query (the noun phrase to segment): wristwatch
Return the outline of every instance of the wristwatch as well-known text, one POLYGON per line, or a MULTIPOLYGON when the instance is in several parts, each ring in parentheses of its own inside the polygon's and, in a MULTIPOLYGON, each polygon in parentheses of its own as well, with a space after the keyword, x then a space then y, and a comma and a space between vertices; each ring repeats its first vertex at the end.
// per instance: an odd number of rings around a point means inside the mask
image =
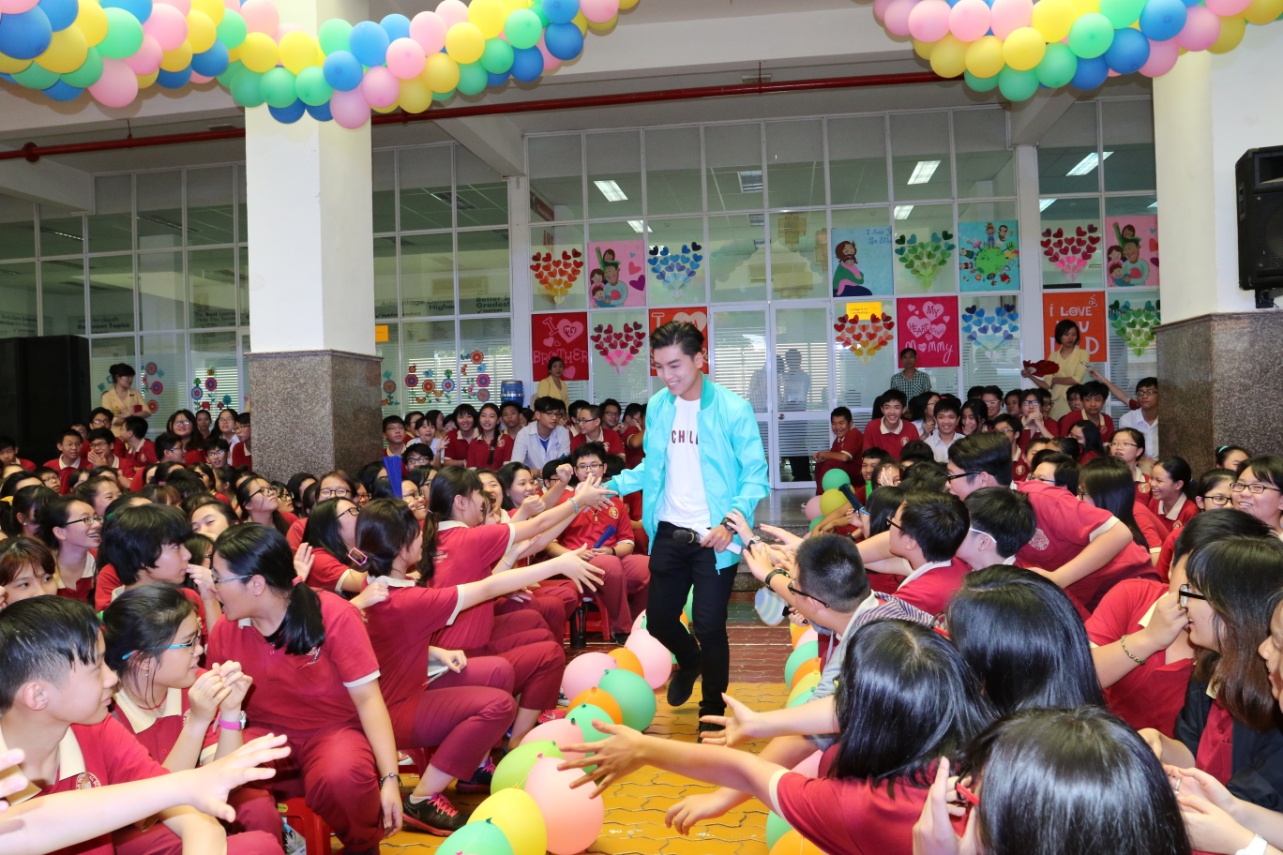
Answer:
POLYGON ((791 580, 791 574, 786 570, 778 567, 771 570, 767 575, 763 583, 769 588, 771 587, 771 582, 776 575, 782 575, 787 579, 791 580))
POLYGON ((231 731, 243 731, 247 722, 246 712, 242 711, 237 719, 229 721, 220 716, 218 722, 220 729, 231 731))

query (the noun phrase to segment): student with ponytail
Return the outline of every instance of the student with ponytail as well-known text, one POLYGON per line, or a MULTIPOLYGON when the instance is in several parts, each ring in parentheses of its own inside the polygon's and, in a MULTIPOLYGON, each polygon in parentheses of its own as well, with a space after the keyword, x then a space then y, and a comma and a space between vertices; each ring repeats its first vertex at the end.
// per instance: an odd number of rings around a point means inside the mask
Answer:
POLYGON ((497 471, 512 458, 513 438, 504 432, 500 423, 500 412, 498 407, 492 403, 485 403, 480 409, 477 419, 479 426, 476 437, 469 443, 467 459, 467 465, 471 468, 483 468, 497 471))
POLYGON ((366 574, 363 568, 354 567, 350 554, 356 543, 357 519, 362 510, 349 498, 333 498, 319 502, 305 520, 304 543, 312 549, 312 568, 306 583, 316 590, 326 590, 344 594, 357 594, 364 588, 366 574))

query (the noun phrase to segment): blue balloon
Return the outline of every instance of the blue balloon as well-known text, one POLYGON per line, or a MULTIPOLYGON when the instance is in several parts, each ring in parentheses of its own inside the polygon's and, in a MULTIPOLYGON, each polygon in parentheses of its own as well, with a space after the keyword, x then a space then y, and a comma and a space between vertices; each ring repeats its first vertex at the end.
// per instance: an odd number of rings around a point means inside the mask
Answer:
POLYGON ((386 60, 386 54, 390 41, 387 31, 377 24, 371 21, 364 21, 357 24, 353 29, 350 36, 350 51, 363 66, 372 67, 384 65, 386 60))
POLYGON ((579 0, 543 0, 542 9, 551 24, 569 24, 579 12, 579 0))
POLYGON ((410 38, 410 19, 401 14, 395 13, 386 16, 380 21, 380 25, 387 33, 390 40, 395 40, 399 38, 410 38))
POLYGON ((50 22, 52 31, 57 32, 64 30, 73 24, 79 13, 79 5, 78 0, 40 0, 38 7, 44 11, 50 22))
POLYGON ((1149 0, 1143 8, 1139 18, 1140 31, 1148 38, 1155 41, 1164 41, 1175 37, 1184 27, 1187 17, 1187 9, 1182 0, 1149 0))
POLYGON ((192 69, 190 66, 180 71, 174 72, 167 71, 163 69, 159 70, 156 82, 158 86, 166 89, 175 90, 183 88, 191 81, 192 69))
POLYGON ((542 53, 536 48, 514 49, 514 61, 510 70, 512 77, 518 81, 527 83, 538 80, 544 71, 544 59, 542 53))
POLYGON ((300 101, 296 99, 293 103, 288 106, 283 108, 279 108, 269 105, 268 109, 273 118, 279 122, 285 124, 292 124, 300 120, 306 111, 305 105, 300 101))
POLYGON ((1136 73, 1150 57, 1150 43, 1143 33, 1130 27, 1116 30, 1114 40, 1103 57, 1110 68, 1122 75, 1136 73))
POLYGON ((225 44, 220 41, 215 41, 212 47, 207 51, 193 55, 190 66, 194 72, 209 77, 217 77, 227 70, 229 63, 229 51, 225 44))
POLYGON ((1102 85, 1108 77, 1109 66, 1103 56, 1089 59, 1079 57, 1076 73, 1070 82, 1072 86, 1084 91, 1094 89, 1102 85))
POLYGON ((81 88, 75 87, 60 80, 42 92, 44 95, 52 100, 62 102, 69 102, 75 100, 84 90, 81 88))
POLYGON ((329 102, 317 106, 305 105, 306 112, 314 119, 321 122, 332 121, 333 118, 329 102))
MULTIPOLYGON (((490 87, 502 87, 507 81, 512 71, 515 71, 515 62, 514 64, 514 69, 506 74, 495 74, 487 73, 488 85, 490 87)), ((520 51, 515 51, 515 53, 520 53, 520 51)))
POLYGON ((152 0, 101 0, 101 7, 106 8, 118 8, 127 11, 141 23, 146 22, 152 13, 153 5, 152 0))
POLYGON ((18 60, 35 59, 47 50, 51 42, 53 31, 48 17, 40 7, 36 6, 26 12, 20 13, 6 13, 0 16, 0 52, 18 60))
POLYGON ((359 86, 363 78, 363 72, 362 64, 351 52, 340 50, 328 55, 323 63, 323 71, 326 81, 330 86, 339 91, 352 91, 359 86))
POLYGON ((575 59, 582 51, 584 44, 584 36, 572 22, 562 24, 550 24, 545 31, 545 46, 550 54, 560 60, 567 61, 575 59))

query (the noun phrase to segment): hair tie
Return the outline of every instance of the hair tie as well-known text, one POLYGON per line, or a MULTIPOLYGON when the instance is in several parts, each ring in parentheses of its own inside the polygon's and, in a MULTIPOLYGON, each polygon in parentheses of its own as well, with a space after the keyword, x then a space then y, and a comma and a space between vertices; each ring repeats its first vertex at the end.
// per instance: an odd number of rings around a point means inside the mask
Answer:
POLYGON ((12 505, 15 496, 4 496, 6 497, 0 498, 0 502, 6 503, 7 504, 12 505))
POLYGON ((304 582, 304 578, 297 576, 293 579, 292 586, 296 587, 304 582))

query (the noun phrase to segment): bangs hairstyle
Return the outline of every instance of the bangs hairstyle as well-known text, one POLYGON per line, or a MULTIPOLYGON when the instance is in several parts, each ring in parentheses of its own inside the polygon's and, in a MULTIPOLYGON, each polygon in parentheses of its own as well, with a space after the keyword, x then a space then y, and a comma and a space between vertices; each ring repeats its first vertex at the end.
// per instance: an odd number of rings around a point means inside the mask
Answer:
POLYGON ((1227 508, 1213 513, 1197 513, 1181 528, 1174 542, 1171 561, 1173 565, 1196 550, 1210 543, 1232 537, 1245 537, 1266 538, 1271 536, 1269 526, 1246 512, 1235 508, 1227 508))
POLYGON ((1283 489, 1283 456, 1273 455, 1264 455, 1250 458, 1240 465, 1237 474, 1240 478, 1249 468, 1258 480, 1279 488, 1283 489))
POLYGON ((496 474, 504 493, 503 509, 508 510, 514 510, 515 506, 508 494, 511 490, 518 474, 523 471, 533 474, 528 466, 518 461, 510 461, 502 466, 496 474))
POLYGON ((9 711, 20 688, 34 679, 62 685, 73 665, 95 666, 98 661, 98 623, 90 606, 77 600, 54 596, 40 596, 14 603, 0 611, 0 716, 9 711))
POLYGON ((285 617, 277 631, 265 639, 270 645, 293 655, 311 654, 323 644, 326 636, 319 595, 306 584, 295 584, 297 578, 293 563, 293 553, 283 535, 274 529, 254 523, 246 523, 229 529, 220 535, 215 544, 214 557, 222 559, 235 577, 247 581, 256 576, 262 577, 269 588, 285 598, 287 604, 285 617))
POLYGON ((903 781, 922 787, 929 785, 928 768, 941 756, 954 756, 995 717, 974 676, 954 646, 931 629, 905 620, 872 621, 856 631, 846 651, 841 676, 836 685, 835 708, 839 726, 838 754, 830 772, 831 777, 863 779, 874 785, 886 783, 889 794, 896 783, 903 781))
MULTIPOLYGON (((440 469, 430 485, 427 508, 440 521, 452 519, 455 498, 459 496, 467 497, 482 490, 482 484, 479 476, 473 471, 459 466, 445 466, 440 469)), ((425 553, 428 551, 425 536, 425 553)))
POLYGON ((1072 424, 1070 429, 1078 428, 1082 432, 1083 438, 1081 445, 1083 454, 1095 452, 1094 453, 1101 456, 1105 455, 1102 437, 1099 427, 1094 423, 1086 419, 1082 419, 1072 424))
POLYGON ((983 433, 977 432, 951 444, 948 451, 948 460, 972 478, 983 473, 989 473, 999 486, 1008 487, 1012 481, 1011 441, 1000 433, 983 433))
POLYGON ((1238 536, 1209 543, 1193 551, 1188 559, 1187 570, 1190 585, 1202 593, 1216 615, 1215 631, 1221 652, 1200 649, 1196 657, 1194 676, 1199 681, 1218 684, 1218 698, 1234 719, 1259 732, 1266 732, 1280 727, 1283 721, 1257 650, 1262 639, 1270 635, 1273 597, 1283 586, 1283 543, 1274 538, 1243 537, 1238 536))
POLYGON ((141 571, 155 566, 165 546, 171 544, 183 544, 191 534, 190 522, 178 507, 158 504, 144 504, 123 509, 104 522, 98 559, 99 567, 109 563, 115 568, 123 585, 135 585, 141 571))
POLYGON ((1135 519, 1136 487, 1130 468, 1120 459, 1110 455, 1093 459, 1079 467, 1079 493, 1090 498, 1095 507, 1108 511, 1128 528, 1136 544, 1148 549, 1148 544, 1135 519))
MULTIPOLYGON (((356 532, 357 548, 368 557, 363 569, 372 577, 391 575, 394 560, 420 534, 420 524, 406 503, 390 499, 375 499, 366 504, 358 518, 356 532)), ((423 556, 419 562, 420 586, 426 586, 430 581, 434 571, 432 556, 433 550, 428 548, 429 543, 435 544, 436 532, 436 520, 430 515, 425 519, 423 556)))
POLYGON ((343 543, 338 524, 341 502, 356 507, 354 500, 346 497, 337 497, 318 502, 306 519, 303 538, 305 542, 314 548, 324 549, 333 557, 346 564, 349 547, 343 543))
POLYGON ((206 492, 187 497, 182 504, 183 511, 189 519, 199 511, 208 508, 212 509, 225 519, 229 527, 237 525, 241 522, 231 507, 224 501, 213 494, 206 492))
POLYGON ((824 534, 807 538, 797 547, 796 560, 799 573, 805 578, 803 584, 807 591, 837 612, 851 612, 871 593, 866 571, 857 548, 851 539, 842 535, 824 534))
POLYGON ((186 617, 196 614, 195 604, 179 589, 171 585, 149 584, 125 591, 103 611, 103 632, 106 664, 119 675, 139 669, 141 664, 158 660, 172 642, 186 617))
POLYGON ((48 576, 56 574, 56 562, 53 553, 39 540, 23 536, 0 540, 0 587, 10 584, 26 567, 33 567, 41 574, 48 576))

